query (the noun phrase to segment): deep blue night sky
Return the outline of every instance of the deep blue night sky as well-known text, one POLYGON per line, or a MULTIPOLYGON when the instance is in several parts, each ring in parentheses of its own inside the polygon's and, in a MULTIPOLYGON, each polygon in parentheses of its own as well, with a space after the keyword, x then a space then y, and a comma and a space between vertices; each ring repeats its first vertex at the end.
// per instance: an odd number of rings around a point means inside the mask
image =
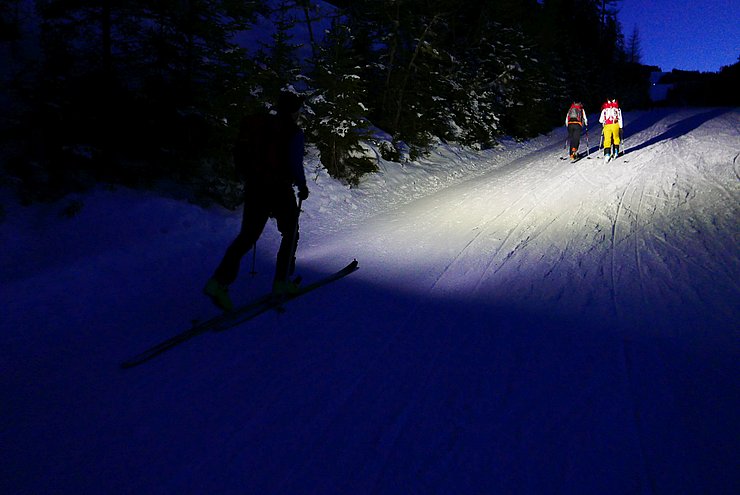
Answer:
POLYGON ((636 25, 640 33, 642 62, 647 65, 656 65, 667 71, 674 69, 708 71, 714 72, 725 66, 734 64, 740 55, 740 0, 705 0, 694 2, 671 0, 622 0, 617 4, 620 11, 619 17, 626 42, 630 38, 636 25))

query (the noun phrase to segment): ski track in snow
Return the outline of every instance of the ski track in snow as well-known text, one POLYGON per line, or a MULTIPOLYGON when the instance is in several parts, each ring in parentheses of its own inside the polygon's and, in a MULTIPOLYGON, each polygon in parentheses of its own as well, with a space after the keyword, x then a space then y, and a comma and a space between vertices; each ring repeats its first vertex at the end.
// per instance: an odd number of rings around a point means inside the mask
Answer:
MULTIPOLYGON (((14 259, 2 259, 2 389, 15 400, 0 411, 0 442, 10 453, 0 475, 11 493, 258 493, 263 494, 638 493, 737 493, 738 328, 740 285, 740 109, 660 109, 626 115, 626 155, 605 165, 594 145, 589 159, 561 162, 563 128, 520 145, 508 142, 497 151, 474 153, 444 147, 422 162, 399 166, 381 161, 383 172, 369 177, 354 191, 338 186, 317 169, 302 219, 298 263, 308 281, 357 257, 361 269, 342 280, 289 303, 285 314, 266 314, 229 331, 203 335, 135 369, 120 371, 116 364, 214 311, 199 290, 239 225, 240 213, 198 207, 147 193, 97 190, 83 197, 86 206, 75 219, 52 222, 57 206, 10 207, 0 237, 14 259)), ((257 277, 241 276, 231 295, 248 299, 267 290, 279 234, 269 225, 257 248, 257 277)))
MULTIPOLYGON (((466 208, 472 217, 465 221, 474 227, 456 241, 459 246, 446 261, 441 260, 429 289, 418 288, 419 292, 435 299, 434 293, 463 297, 497 288, 496 278, 506 270, 524 275, 524 283, 515 280, 506 290, 524 296, 518 303, 525 307, 553 304, 565 306, 564 315, 590 320, 620 330, 625 373, 635 422, 642 436, 651 434, 640 418, 645 414, 637 396, 640 386, 631 354, 637 330, 646 330, 667 339, 680 339, 696 322, 703 308, 715 306, 720 310, 716 318, 703 321, 707 328, 728 328, 737 312, 738 283, 732 273, 737 274, 737 244, 720 247, 707 245, 698 231, 677 238, 668 217, 672 215, 706 217, 706 200, 699 201, 697 186, 722 195, 729 209, 725 224, 708 234, 711 241, 725 229, 736 240, 738 184, 727 178, 716 178, 717 166, 700 167, 703 153, 690 150, 706 150, 709 133, 699 126, 695 136, 669 132, 676 122, 662 122, 631 137, 626 156, 605 165, 599 159, 558 167, 540 157, 557 145, 550 144, 503 167, 469 181, 460 188, 467 192, 454 206, 452 215, 466 208), (558 296, 550 302, 546 291, 535 291, 526 285, 545 284, 555 271, 568 267, 579 252, 602 252, 602 256, 590 256, 586 263, 608 259, 606 297, 613 313, 604 312, 605 304, 589 307, 593 302, 568 301, 567 289, 549 292, 558 296), (538 247, 536 242, 565 222, 574 225, 561 249, 549 254, 552 262, 540 279, 527 276, 527 256, 538 247), (595 237, 593 244, 573 243, 574 239, 589 239, 588 234, 580 234, 576 228, 587 218, 603 216, 608 219, 610 234, 605 244, 595 237), (573 180, 579 178, 588 190, 572 209, 555 207, 559 204, 568 204, 570 196, 579 195, 573 180), (706 297, 702 294, 718 276, 725 287, 706 297), (508 192, 505 203, 499 205, 493 199, 500 187, 508 192), (491 209, 478 208, 475 201, 488 193, 491 209), (671 280, 675 262, 680 269, 693 275, 677 275, 675 284, 671 280), (692 259, 697 254, 707 259, 717 256, 709 265, 692 259), (691 256, 677 245, 687 242, 693 244, 691 256), (723 303, 721 293, 734 294, 723 303), (655 312, 665 299, 667 307, 655 312), (543 203, 554 205, 551 213, 543 203), (642 149, 643 142, 656 141, 642 149), (675 251, 684 255, 676 259, 675 251)), ((394 213, 380 218, 377 223, 399 224, 392 232, 417 238, 424 247, 430 242, 423 238, 428 222, 413 216, 406 224, 394 213)), ((640 453, 643 482, 654 492, 660 492, 660 467, 650 460, 650 449, 643 446, 640 453)), ((592 298, 599 293, 598 276, 594 279, 598 266, 580 266, 578 278, 592 298)), ((413 211, 421 215, 439 209, 432 198, 425 198, 413 211)), ((376 248, 387 247, 392 235, 373 245, 373 235, 365 241, 376 248)), ((729 334, 717 334, 719 347, 732 342, 729 334)), ((737 136, 717 143, 737 147, 737 136)), ((450 204, 443 190, 438 202, 450 204)), ((445 223, 450 212, 437 214, 445 223)), ((684 121, 697 118, 683 115, 684 121)), ((509 276, 501 285, 514 280, 509 276)))

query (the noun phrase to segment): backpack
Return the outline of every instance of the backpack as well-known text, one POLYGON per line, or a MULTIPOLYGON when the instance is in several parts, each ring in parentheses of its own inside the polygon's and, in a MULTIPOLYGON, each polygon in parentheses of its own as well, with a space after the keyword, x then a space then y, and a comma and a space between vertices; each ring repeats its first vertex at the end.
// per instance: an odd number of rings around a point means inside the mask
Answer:
POLYGON ((582 123, 583 110, 583 106, 576 104, 572 104, 568 112, 567 117, 569 123, 582 123))
POLYGON ((609 101, 605 104, 603 112, 604 112, 604 122, 610 124, 619 122, 619 108, 616 100, 612 100, 614 101, 609 101))
POLYGON ((236 170, 241 179, 247 181, 265 184, 285 181, 290 181, 287 156, 287 144, 290 140, 294 131, 277 117, 273 115, 259 114, 246 116, 241 122, 237 139, 234 146, 233 157, 236 170))

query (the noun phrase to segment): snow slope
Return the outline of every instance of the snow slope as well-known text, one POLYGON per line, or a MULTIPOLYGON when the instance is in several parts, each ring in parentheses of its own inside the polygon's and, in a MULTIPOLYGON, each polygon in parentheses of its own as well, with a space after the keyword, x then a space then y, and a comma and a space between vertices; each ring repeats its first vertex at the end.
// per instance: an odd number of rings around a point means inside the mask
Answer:
MULTIPOLYGON (((679 494, 738 493, 738 329, 740 285, 740 109, 665 109, 626 115, 627 156, 611 164, 588 158, 573 164, 561 160, 564 128, 526 143, 505 142, 498 150, 475 153, 445 146, 422 163, 381 163, 383 171, 350 190, 327 178, 311 155, 306 172, 314 179, 302 219, 298 269, 308 281, 358 258, 359 272, 289 304, 287 313, 269 313, 229 331, 203 335, 136 368, 121 371, 119 362, 216 313, 199 291, 238 228, 240 212, 200 207, 152 193, 101 188, 77 198, 85 207, 73 218, 59 216, 64 204, 18 207, 2 192, 7 219, 0 225, 0 322, 1 452, 0 482, 4 493, 465 494, 522 493, 679 494)), ((271 222, 257 247, 257 276, 248 276, 252 259, 248 254, 231 294, 244 301, 268 289, 279 236, 271 222)))

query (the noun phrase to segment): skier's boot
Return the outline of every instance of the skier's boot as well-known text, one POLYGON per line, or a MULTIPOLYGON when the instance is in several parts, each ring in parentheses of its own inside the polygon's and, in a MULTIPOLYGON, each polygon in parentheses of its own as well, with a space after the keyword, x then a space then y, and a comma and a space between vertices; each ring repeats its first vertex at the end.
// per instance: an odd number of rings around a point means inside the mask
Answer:
POLYGON ((572 162, 576 160, 577 158, 577 149, 575 148, 571 148, 570 158, 572 162))
POLYGON ((229 311, 233 310, 233 304, 228 293, 228 286, 222 284, 213 278, 208 280, 208 281, 203 290, 206 295, 210 297, 213 303, 222 310, 229 311))
POLYGON ((614 156, 615 158, 621 156, 620 152, 619 145, 614 145, 614 156))
POLYGON ((604 151, 604 162, 607 163, 610 161, 611 157, 611 149, 605 148, 604 151))

